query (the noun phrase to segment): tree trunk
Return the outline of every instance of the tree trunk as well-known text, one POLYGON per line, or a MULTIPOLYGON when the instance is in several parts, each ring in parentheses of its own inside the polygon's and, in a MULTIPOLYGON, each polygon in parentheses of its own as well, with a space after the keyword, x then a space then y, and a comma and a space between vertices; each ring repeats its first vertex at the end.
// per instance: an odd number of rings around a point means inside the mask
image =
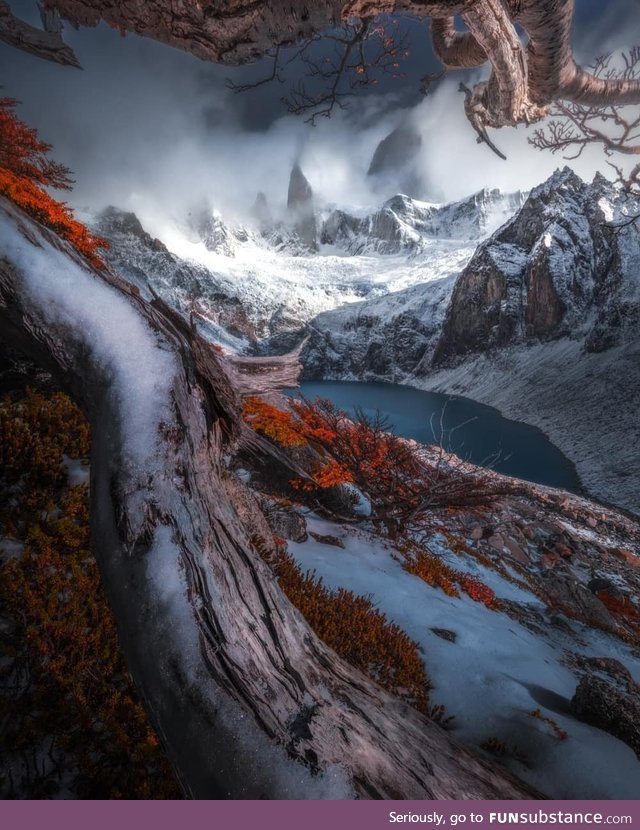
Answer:
POLYGON ((264 520, 239 482, 225 469, 225 460, 242 439, 237 396, 220 357, 180 317, 157 300, 147 301, 113 273, 92 271, 71 248, 2 199, 0 209, 0 333, 6 342, 21 347, 51 371, 88 415, 92 429, 91 480, 91 540, 118 625, 120 639, 131 673, 187 793, 196 798, 271 798, 365 797, 408 798, 527 798, 531 792, 500 769, 475 758, 441 729, 341 660, 319 641, 281 592, 267 565, 251 550, 250 535, 262 532, 264 520))

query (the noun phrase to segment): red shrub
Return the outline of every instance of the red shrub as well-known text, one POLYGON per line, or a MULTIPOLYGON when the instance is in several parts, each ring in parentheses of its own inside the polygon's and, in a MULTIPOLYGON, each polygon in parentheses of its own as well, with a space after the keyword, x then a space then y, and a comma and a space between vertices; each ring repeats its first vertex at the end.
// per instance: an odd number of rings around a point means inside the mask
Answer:
POLYGON ((38 139, 37 132, 18 119, 14 111, 16 102, 9 98, 0 98, 0 192, 30 216, 53 231, 67 241, 95 267, 105 266, 98 252, 109 247, 106 241, 94 235, 81 223, 76 220, 67 204, 52 198, 44 188, 70 189, 72 181, 67 168, 50 160, 47 156, 52 147, 38 139))

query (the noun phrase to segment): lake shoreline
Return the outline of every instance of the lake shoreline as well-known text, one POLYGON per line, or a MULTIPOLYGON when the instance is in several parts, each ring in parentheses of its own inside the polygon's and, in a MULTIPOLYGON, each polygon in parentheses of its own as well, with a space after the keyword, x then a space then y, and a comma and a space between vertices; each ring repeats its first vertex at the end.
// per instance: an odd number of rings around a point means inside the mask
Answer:
POLYGON ((388 382, 425 391, 435 391, 462 396, 496 409, 505 417, 540 429, 574 466, 584 494, 604 505, 616 508, 635 518, 640 514, 640 426, 636 414, 640 407, 640 355, 632 343, 599 353, 584 353, 580 341, 566 340, 513 347, 498 353, 471 355, 457 365, 430 371, 420 376, 404 374, 391 377, 370 376, 364 379, 350 373, 324 379, 388 382))
POLYGON ((369 381, 324 379, 301 382, 300 390, 307 397, 326 397, 348 412, 358 405, 371 415, 377 408, 389 419, 396 433, 424 444, 439 443, 439 431, 442 427, 444 448, 477 465, 488 467, 497 473, 528 482, 567 491, 583 497, 586 492, 574 463, 554 444, 540 427, 505 417, 498 408, 459 394, 422 389, 412 384, 376 380, 369 381))

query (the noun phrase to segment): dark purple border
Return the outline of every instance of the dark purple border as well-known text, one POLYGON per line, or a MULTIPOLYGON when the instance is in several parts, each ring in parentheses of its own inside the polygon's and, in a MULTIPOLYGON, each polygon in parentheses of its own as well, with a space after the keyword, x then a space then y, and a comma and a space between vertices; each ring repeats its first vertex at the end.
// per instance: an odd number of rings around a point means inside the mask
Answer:
POLYGON ((567 825, 572 826, 634 827, 640 830, 640 801, 407 801, 403 802, 357 801, 173 801, 165 802, 143 801, 4 801, 0 807, 0 830, 59 830, 107 830, 135 828, 139 830, 182 830, 182 825, 188 825, 188 830, 264 830, 327 830, 395 828, 431 828, 508 827, 550 828, 567 825), (427 821, 391 821, 391 814, 427 816, 427 821), (585 820, 569 821, 566 814, 585 814, 585 820), (518 821, 511 820, 508 814, 526 814, 518 821), (434 819, 436 815, 442 817, 440 824, 434 819))

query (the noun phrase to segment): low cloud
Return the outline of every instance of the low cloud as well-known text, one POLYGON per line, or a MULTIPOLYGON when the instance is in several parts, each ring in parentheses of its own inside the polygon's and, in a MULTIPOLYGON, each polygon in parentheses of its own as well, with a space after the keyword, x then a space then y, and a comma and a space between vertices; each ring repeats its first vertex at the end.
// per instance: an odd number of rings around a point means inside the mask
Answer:
MULTIPOLYGON (((459 77, 451 75, 434 93, 411 108, 402 107, 400 91, 359 97, 350 110, 310 126, 303 120, 283 113, 278 88, 236 96, 224 84, 229 73, 258 72, 208 65, 166 46, 132 36, 123 39, 105 26, 66 34, 85 68, 81 71, 51 65, 3 46, 4 93, 23 99, 20 114, 54 145, 56 157, 74 169, 77 185, 70 199, 77 206, 98 209, 110 203, 139 212, 141 217, 180 216, 206 199, 221 211, 241 220, 247 214, 259 190, 265 192, 274 210, 284 207, 291 165, 299 160, 320 201, 348 207, 372 208, 394 192, 394 180, 387 179, 382 190, 366 173, 377 143, 400 123, 411 121, 424 139, 416 164, 424 185, 423 198, 440 201, 459 199, 487 185, 509 191, 531 188, 567 162, 588 179, 599 169, 608 172, 602 152, 593 148, 574 163, 531 148, 527 140, 531 132, 523 128, 494 131, 495 142, 509 158, 503 162, 484 145, 480 145, 464 114, 462 96, 457 91, 459 77), (257 130, 251 111, 263 107, 268 126, 257 130)), ((639 30, 636 0, 620 0, 618 18, 610 8, 601 14, 602 29, 607 45, 620 46, 639 30)), ((584 28, 579 53, 590 53, 593 27, 584 28)))

